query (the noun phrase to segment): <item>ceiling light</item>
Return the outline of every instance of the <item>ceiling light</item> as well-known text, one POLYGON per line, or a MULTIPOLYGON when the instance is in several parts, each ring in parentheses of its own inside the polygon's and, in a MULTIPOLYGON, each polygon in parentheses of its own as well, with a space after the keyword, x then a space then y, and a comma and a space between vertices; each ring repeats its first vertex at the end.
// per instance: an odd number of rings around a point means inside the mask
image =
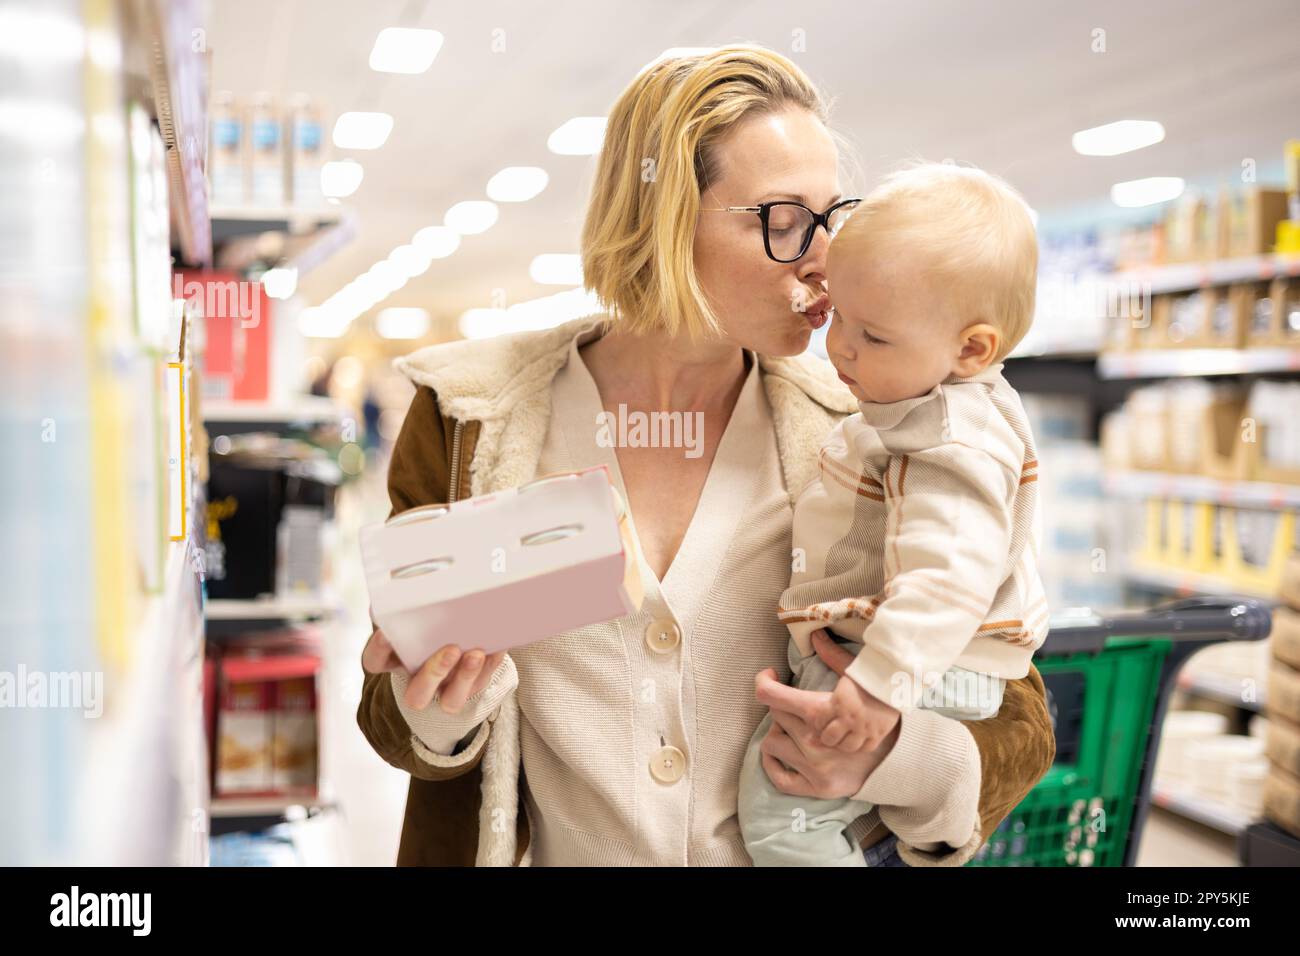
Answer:
POLYGON ((381 30, 376 39, 368 61, 371 69, 379 72, 409 74, 418 74, 427 71, 436 57, 443 43, 443 35, 435 30, 391 27, 381 30))
POLYGON ((592 155, 600 150, 603 141, 607 121, 607 117, 576 117, 567 121, 551 133, 546 144, 552 152, 562 155, 592 155))
POLYGON ((1078 154, 1089 156, 1114 156, 1153 145, 1165 140, 1165 130, 1160 122, 1145 120, 1123 120, 1073 133, 1072 144, 1078 154))
POLYGON ((482 233, 492 226, 497 221, 498 213, 497 206, 492 202, 481 200, 473 200, 457 203, 448 210, 443 220, 447 227, 462 235, 470 235, 482 233))
POLYGON ((393 118, 390 114, 378 112, 354 112, 341 113, 336 122, 332 137, 334 145, 343 149, 375 149, 381 147, 386 141, 393 127, 393 118))
POLYGON ((364 171, 360 164, 352 160, 328 161, 321 168, 321 186, 323 194, 328 197, 342 198, 353 194, 362 182, 364 171))
POLYGON ((373 265, 366 274, 376 284, 376 288, 381 289, 385 295, 390 294, 405 285, 406 277, 393 263, 387 260, 381 260, 373 265))
POLYGON ((425 335, 429 328, 430 322, 428 312, 421 308, 388 308, 381 311, 376 318, 376 328, 379 335, 387 339, 416 339, 425 335))
POLYGON ((432 259, 425 251, 414 245, 407 244, 395 248, 386 261, 395 266, 402 275, 409 279, 423 274, 430 266, 432 259))
POLYGON ((537 196, 548 185, 549 177, 545 170, 539 167, 525 166, 516 166, 502 169, 489 180, 486 191, 489 198, 498 202, 522 202, 537 196))
POLYGON ((533 259, 529 268, 530 277, 536 282, 543 284, 574 286, 582 285, 582 274, 581 257, 577 254, 542 254, 533 259))
POLYGON ((350 317, 329 306, 322 305, 303 309, 298 315, 298 329, 302 336, 316 338, 336 338, 341 336, 351 321, 350 317))
POLYGON ((281 300, 289 298, 297 288, 298 270, 295 268, 273 268, 262 274, 260 281, 268 297, 281 300))
POLYGON ((1175 199, 1183 193, 1185 185, 1184 180, 1178 177, 1152 177, 1118 183, 1111 186, 1111 199, 1119 206, 1129 208, 1146 206, 1175 199))
POLYGON ((463 337, 468 339, 487 338, 500 334, 505 329, 506 310, 499 308, 474 308, 466 311, 459 318, 458 323, 459 331, 463 337))
POLYGON ((551 328, 571 319, 594 314, 601 309, 594 291, 583 288, 575 288, 511 305, 508 309, 479 308, 467 310, 459 319, 459 330, 465 338, 486 338, 517 331, 551 328))
POLYGON ((429 226, 418 231, 412 239, 412 244, 424 250, 433 259, 447 258, 458 248, 460 241, 460 234, 454 230, 443 226, 429 226))

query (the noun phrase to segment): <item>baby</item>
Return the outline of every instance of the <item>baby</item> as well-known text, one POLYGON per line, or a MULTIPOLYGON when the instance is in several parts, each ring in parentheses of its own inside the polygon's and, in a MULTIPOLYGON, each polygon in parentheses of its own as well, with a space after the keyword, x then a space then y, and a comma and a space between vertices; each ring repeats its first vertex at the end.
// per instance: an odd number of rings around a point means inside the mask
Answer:
MULTIPOLYGON (((917 707, 967 721, 996 715, 1007 679, 1022 678, 1047 632, 1048 611, 1036 565, 1040 527, 1035 446, 1020 399, 1002 375, 1003 359, 1031 326, 1035 297, 1037 242, 1028 207, 1008 184, 984 171, 944 164, 919 164, 892 175, 862 202, 831 243, 826 275, 835 314, 826 341, 828 356, 860 406, 832 430, 819 455, 819 476, 799 493, 794 507, 792 580, 780 601, 778 616, 791 630, 788 657, 797 688, 830 693, 819 740, 843 751, 877 747, 917 707), (821 627, 856 657, 840 677, 813 651, 810 634, 821 627)), ((870 782, 850 798, 823 800, 783 794, 766 777, 759 747, 771 724, 770 712, 755 731, 742 767, 738 815, 747 850, 758 866, 809 865, 866 866, 864 854, 847 833, 849 824, 889 798, 870 782)))

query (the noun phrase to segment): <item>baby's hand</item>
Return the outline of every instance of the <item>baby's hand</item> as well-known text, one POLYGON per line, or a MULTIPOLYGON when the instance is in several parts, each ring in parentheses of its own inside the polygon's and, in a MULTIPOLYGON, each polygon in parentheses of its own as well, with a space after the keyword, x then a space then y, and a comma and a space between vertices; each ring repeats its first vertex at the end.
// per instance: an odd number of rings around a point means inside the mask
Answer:
POLYGON ((874 750, 888 736, 900 719, 900 712, 877 699, 845 674, 841 676, 831 696, 830 718, 821 732, 821 744, 842 750, 855 751, 864 748, 874 750))

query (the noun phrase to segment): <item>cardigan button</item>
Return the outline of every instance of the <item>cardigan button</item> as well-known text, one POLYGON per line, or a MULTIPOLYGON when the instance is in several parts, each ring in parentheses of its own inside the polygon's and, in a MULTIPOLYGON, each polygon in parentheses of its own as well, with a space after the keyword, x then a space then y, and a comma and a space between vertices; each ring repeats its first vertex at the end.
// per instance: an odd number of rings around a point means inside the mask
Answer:
POLYGON ((671 746, 664 746, 655 753, 650 764, 651 774, 659 781, 668 784, 676 783, 685 773, 686 757, 678 748, 671 746))
POLYGON ((659 654, 667 653, 675 649, 680 643, 681 633, 676 623, 670 619, 654 619, 647 627, 645 634, 647 643, 652 650, 659 654))

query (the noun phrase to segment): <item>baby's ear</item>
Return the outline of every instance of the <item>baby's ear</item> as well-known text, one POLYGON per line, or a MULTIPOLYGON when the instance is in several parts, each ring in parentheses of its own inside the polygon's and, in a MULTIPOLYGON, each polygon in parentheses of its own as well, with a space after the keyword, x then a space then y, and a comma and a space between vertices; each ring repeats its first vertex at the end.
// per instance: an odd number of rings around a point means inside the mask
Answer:
POLYGON ((1000 330, 988 323, 977 323, 964 328, 959 334, 960 349, 956 362, 956 372, 961 377, 968 377, 978 373, 992 363, 998 352, 1002 336, 1000 330))

